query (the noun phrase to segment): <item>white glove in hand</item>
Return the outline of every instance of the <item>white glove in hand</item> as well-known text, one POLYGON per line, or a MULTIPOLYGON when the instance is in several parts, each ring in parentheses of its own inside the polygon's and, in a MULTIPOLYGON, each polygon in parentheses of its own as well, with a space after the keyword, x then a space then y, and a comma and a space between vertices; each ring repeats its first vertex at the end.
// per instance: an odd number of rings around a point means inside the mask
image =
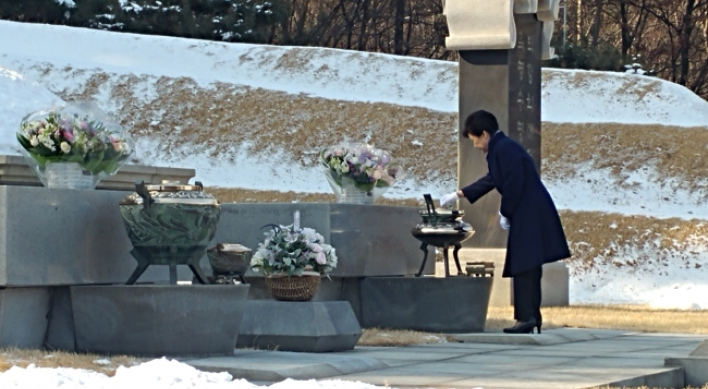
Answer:
POLYGON ((440 200, 440 207, 444 207, 449 204, 454 204, 454 202, 458 199, 457 192, 452 192, 452 193, 442 196, 440 200))
POLYGON ((500 225, 502 229, 507 230, 510 228, 510 221, 499 212, 500 220, 500 225))

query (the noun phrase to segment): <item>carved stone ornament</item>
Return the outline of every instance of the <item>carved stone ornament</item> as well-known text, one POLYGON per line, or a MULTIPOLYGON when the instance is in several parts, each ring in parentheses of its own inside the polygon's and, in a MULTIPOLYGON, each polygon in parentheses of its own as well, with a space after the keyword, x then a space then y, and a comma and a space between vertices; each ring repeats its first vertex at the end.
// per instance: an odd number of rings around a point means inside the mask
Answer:
MULTIPOLYGON (((559 0, 444 0, 443 13, 446 17, 450 35, 446 39, 446 49, 451 50, 481 50, 512 49, 516 47, 516 29, 514 21, 514 14, 536 14, 538 20, 544 22, 543 35, 543 47, 550 47, 550 41, 553 31, 553 21, 558 20, 559 0)), ((542 59, 549 59, 552 54, 551 49, 542 51, 542 59)))

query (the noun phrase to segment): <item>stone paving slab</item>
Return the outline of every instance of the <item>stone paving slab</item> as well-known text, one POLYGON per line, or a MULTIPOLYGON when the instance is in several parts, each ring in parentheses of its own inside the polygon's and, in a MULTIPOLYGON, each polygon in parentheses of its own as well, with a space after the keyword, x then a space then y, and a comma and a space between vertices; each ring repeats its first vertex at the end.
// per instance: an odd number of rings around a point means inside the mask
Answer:
POLYGON ((237 350, 233 357, 217 357, 186 360, 184 362, 200 370, 214 372, 220 372, 225 371, 237 378, 242 378, 252 381, 280 381, 287 378, 300 379, 315 379, 345 374, 349 374, 387 368, 386 364, 372 357, 356 355, 346 356, 338 356, 327 353, 302 353, 277 351, 237 350))
POLYGON ((586 388, 596 386, 601 386, 607 382, 604 377, 598 375, 574 374, 553 372, 538 370, 540 371, 526 371, 499 375, 467 378, 463 380, 447 382, 446 385, 451 388, 470 388, 481 387, 485 389, 494 388, 507 388, 511 389, 516 388, 560 388, 564 389, 579 388, 586 388))
POLYGON ((423 344, 414 346, 422 349, 426 349, 428 348, 433 349, 437 348, 448 349, 473 349, 492 350, 496 351, 501 350, 517 349, 525 345, 504 344, 482 343, 461 343, 451 342, 449 343, 445 343, 423 344))
POLYGON ((454 341, 468 343, 485 343, 515 345, 553 345, 604 339, 610 339, 623 337, 634 333, 624 331, 602 330, 576 329, 574 328, 560 328, 545 331, 540 334, 518 334, 512 335, 506 334, 501 331, 493 332, 461 334, 448 334, 454 341))
POLYGON ((568 343, 573 341, 559 335, 549 334, 520 334, 515 336, 511 336, 501 333, 476 333, 474 334, 452 334, 448 335, 453 341, 468 343, 486 343, 499 344, 522 345, 551 345, 568 343))
MULTIPOLYGON (((235 378, 242 378, 261 384, 277 382, 286 378, 358 381, 375 385, 399 388, 482 388, 487 389, 514 388, 585 388, 610 385, 619 386, 684 387, 684 373, 681 367, 664 365, 664 358, 687 356, 704 337, 666 334, 640 334, 632 332, 593 330, 560 329, 545 331, 549 335, 567 341, 550 345, 524 344, 500 338, 502 343, 458 343, 419 345, 406 347, 358 347, 350 351, 331 353, 300 353, 254 350, 237 350, 233 357, 195 359, 184 361, 202 370, 230 372, 235 378)), ((519 335, 505 335, 512 338, 519 335)))

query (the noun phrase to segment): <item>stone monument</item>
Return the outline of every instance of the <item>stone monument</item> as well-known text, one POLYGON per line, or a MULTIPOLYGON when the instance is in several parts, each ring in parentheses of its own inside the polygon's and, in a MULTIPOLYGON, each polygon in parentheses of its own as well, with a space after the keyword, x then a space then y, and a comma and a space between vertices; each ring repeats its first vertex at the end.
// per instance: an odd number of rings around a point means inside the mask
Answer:
MULTIPOLYGON (((554 55, 550 43, 555 22, 558 18, 559 0, 509 0, 499 1, 477 0, 446 0, 443 12, 446 17, 450 35, 446 39, 446 49, 459 51, 459 124, 461 129, 468 114, 480 109, 490 111, 497 117, 501 130, 528 149, 540 173, 541 151, 541 60, 549 59, 554 55)), ((464 261, 494 261, 498 269, 503 267, 507 235, 498 224, 499 194, 495 190, 472 205, 465 201, 460 201, 460 208, 465 211, 465 217, 478 233, 463 244, 460 256, 464 261)), ((462 187, 473 182, 487 173, 485 155, 474 148, 471 142, 460 135, 458 146, 458 186, 462 187)), ((509 305, 511 297, 508 279, 501 280, 501 272, 497 272, 490 305, 509 305)), ((567 286, 567 271, 563 263, 544 266, 544 283, 551 281, 557 287, 564 277, 567 286)), ((567 304, 567 287, 565 297, 544 295, 544 303, 553 301, 555 305, 567 304)))

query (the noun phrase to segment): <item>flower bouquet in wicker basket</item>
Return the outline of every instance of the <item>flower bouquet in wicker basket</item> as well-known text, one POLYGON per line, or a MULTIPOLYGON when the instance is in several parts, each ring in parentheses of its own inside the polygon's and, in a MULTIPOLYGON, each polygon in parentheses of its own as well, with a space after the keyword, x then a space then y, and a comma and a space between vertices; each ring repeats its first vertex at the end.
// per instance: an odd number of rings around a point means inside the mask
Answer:
POLYGON ((134 146, 129 134, 117 123, 112 120, 93 103, 72 103, 56 108, 29 113, 21 122, 16 137, 21 146, 21 151, 27 162, 47 188, 83 189, 94 189, 100 180, 116 173, 132 154, 134 146))
POLYGON ((254 272, 263 272, 267 289, 273 298, 282 301, 308 301, 313 298, 319 285, 321 276, 329 274, 337 265, 337 258, 335 250, 332 246, 324 242, 324 237, 311 228, 298 229, 297 222, 290 226, 270 225, 271 229, 265 233, 266 238, 251 259, 251 267, 254 272))

